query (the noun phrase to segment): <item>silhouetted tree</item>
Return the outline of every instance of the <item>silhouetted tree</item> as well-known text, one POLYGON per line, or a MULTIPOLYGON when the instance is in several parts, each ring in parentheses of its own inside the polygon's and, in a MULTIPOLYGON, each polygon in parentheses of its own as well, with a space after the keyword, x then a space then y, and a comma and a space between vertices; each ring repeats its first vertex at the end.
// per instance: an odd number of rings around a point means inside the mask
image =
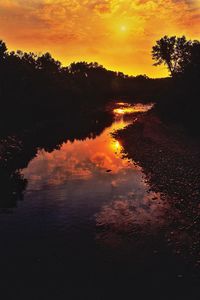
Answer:
POLYGON ((191 79, 200 79, 200 42, 198 41, 193 41, 190 46, 190 48, 186 56, 185 54, 184 58, 181 63, 180 62, 182 74, 191 79))
POLYGON ((191 54, 191 51, 192 41, 187 41, 185 37, 185 36, 180 37, 172 36, 173 37, 164 36, 164 37, 157 41, 155 46, 153 46, 152 51, 152 57, 156 62, 153 64, 156 66, 163 64, 166 65, 172 77, 173 76, 183 71, 183 62, 184 62, 188 61, 191 54))
POLYGON ((0 62, 4 57, 5 59, 5 55, 7 51, 7 49, 6 44, 1 40, 0 41, 0 62))
POLYGON ((55 73, 54 74, 59 72, 61 67, 61 63, 53 58, 52 57, 50 53, 46 53, 41 56, 38 57, 36 61, 37 61, 37 68, 44 71, 49 73, 51 74, 55 73))
POLYGON ((199 112, 200 108, 199 95, 200 73, 200 42, 195 40, 193 41, 189 40, 187 41, 185 37, 169 37, 165 36, 158 41, 152 50, 153 59, 157 61, 154 65, 166 64, 172 76, 169 87, 161 96, 159 101, 156 106, 158 113, 164 118, 180 122, 193 131, 199 129, 199 112))

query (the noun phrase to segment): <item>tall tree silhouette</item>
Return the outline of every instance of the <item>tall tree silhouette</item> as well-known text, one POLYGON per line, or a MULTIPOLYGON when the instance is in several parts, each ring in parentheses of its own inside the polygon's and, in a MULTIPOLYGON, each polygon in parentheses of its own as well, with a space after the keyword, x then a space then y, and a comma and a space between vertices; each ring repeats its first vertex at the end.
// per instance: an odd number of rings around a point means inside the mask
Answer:
POLYGON ((164 36, 164 37, 157 41, 155 46, 153 46, 152 51, 152 57, 156 62, 153 64, 156 66, 163 64, 166 65, 169 71, 171 76, 174 76, 179 73, 182 73, 184 64, 186 62, 190 59, 191 53, 191 47, 193 43, 191 40, 187 41, 185 37, 185 36, 180 37, 172 36, 173 37, 164 36))

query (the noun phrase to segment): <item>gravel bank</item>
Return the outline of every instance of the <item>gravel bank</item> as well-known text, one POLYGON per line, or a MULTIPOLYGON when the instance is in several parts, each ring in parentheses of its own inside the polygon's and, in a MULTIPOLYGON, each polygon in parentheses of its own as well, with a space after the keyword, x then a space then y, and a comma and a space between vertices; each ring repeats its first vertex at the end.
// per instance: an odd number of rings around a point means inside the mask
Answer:
POLYGON ((152 191, 158 192, 170 202, 171 212, 169 216, 169 226, 166 232, 166 238, 169 239, 169 244, 175 246, 177 254, 182 254, 192 261, 197 268, 200 264, 200 142, 196 139, 187 136, 182 129, 171 125, 163 124, 157 116, 151 112, 138 116, 137 121, 123 130, 117 131, 114 135, 121 143, 124 149, 124 153, 142 167, 147 180, 152 191))

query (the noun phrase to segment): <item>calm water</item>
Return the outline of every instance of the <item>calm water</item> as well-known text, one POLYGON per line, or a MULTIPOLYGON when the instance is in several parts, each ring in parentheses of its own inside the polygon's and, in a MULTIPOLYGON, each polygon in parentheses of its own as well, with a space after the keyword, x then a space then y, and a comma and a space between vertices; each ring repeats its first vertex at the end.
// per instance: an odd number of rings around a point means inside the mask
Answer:
POLYGON ((188 294, 184 289, 183 267, 182 262, 175 258, 165 244, 164 231, 167 221, 168 204, 157 194, 150 192, 141 169, 133 162, 123 157, 121 144, 112 137, 111 133, 126 126, 135 120, 133 115, 127 116, 132 112, 149 108, 144 106, 131 107, 121 103, 114 108, 115 120, 112 125, 104 130, 102 134, 95 138, 63 143, 60 149, 49 152, 39 149, 37 155, 22 172, 28 181, 24 199, 10 214, 0 214, 0 232, 1 240, 0 259, 1 267, 2 287, 9 299, 131 299, 165 299, 178 299, 188 294), (167 282, 170 287, 167 291, 163 292, 167 282), (179 288, 184 292, 180 294, 179 288))

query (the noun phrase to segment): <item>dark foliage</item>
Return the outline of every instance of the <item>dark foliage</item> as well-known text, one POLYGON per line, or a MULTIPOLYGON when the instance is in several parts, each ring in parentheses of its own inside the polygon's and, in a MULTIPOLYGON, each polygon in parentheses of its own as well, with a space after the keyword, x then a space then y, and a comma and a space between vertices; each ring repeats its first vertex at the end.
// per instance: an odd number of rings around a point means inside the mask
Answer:
POLYGON ((168 88, 161 96, 156 106, 156 110, 161 116, 167 120, 172 120, 181 124, 191 131, 198 134, 199 133, 200 117, 199 119, 200 101, 199 99, 200 95, 199 91, 200 77, 200 41, 195 41, 187 40, 184 36, 179 38, 175 37, 162 37, 153 48, 152 52, 153 58, 156 62, 155 65, 166 64, 172 76, 168 88))
POLYGON ((14 126, 14 128, 40 121, 49 120, 55 120, 63 118, 70 118, 77 111, 85 113, 86 110, 103 107, 111 98, 127 97, 132 99, 132 101, 152 101, 155 94, 159 94, 165 85, 165 81, 149 79, 147 76, 130 77, 119 72, 115 72, 107 70, 102 66, 97 63, 87 63, 85 62, 73 63, 68 67, 64 67, 48 53, 39 56, 33 53, 25 53, 21 51, 12 52, 8 52, 4 42, 0 40, 0 99, 1 103, 0 122, 0 128, 5 125, 7 129, 14 126))

